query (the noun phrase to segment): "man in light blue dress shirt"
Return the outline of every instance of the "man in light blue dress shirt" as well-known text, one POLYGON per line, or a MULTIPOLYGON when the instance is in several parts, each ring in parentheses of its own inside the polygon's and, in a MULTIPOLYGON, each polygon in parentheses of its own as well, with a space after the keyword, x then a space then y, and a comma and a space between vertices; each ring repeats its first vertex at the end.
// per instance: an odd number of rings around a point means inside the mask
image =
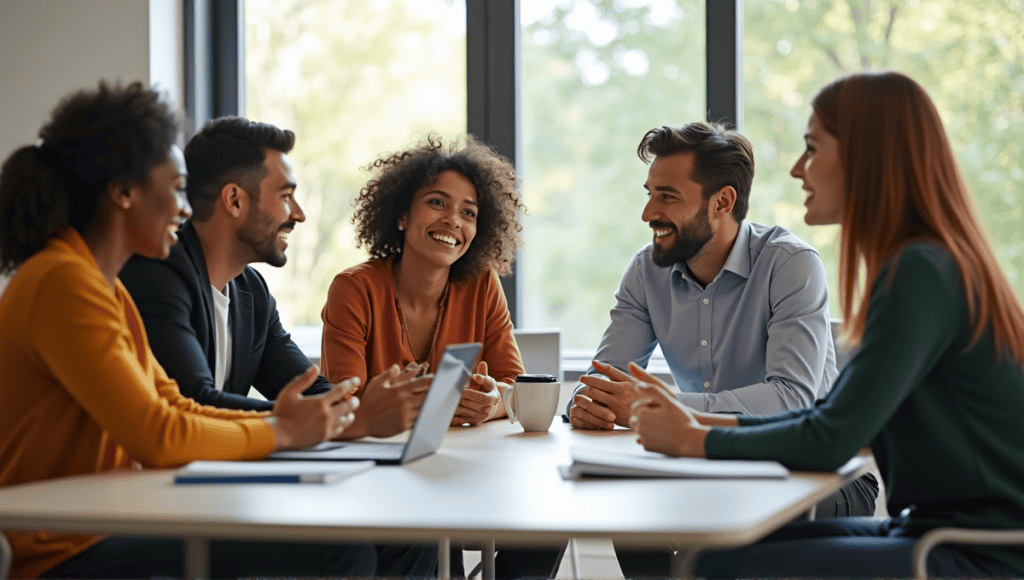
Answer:
MULTIPOLYGON (((816 250, 783 228, 764 226, 745 221, 754 169, 753 152, 748 139, 717 124, 695 122, 679 128, 659 127, 646 133, 637 151, 642 161, 651 163, 646 186, 649 196, 641 218, 651 226, 654 240, 635 255, 622 277, 612 314, 595 359, 624 371, 631 360, 645 368, 655 347, 660 344, 684 404, 701 411, 752 414, 763 414, 810 406, 828 392, 837 373, 834 347, 830 330, 828 289, 823 264, 816 250)), ((567 406, 571 424, 579 429, 607 429, 628 424, 636 394, 630 382, 611 381, 590 368, 567 406)), ((873 514, 878 485, 872 477, 855 481, 818 506, 818 517, 873 514)), ((670 551, 618 554, 626 577, 666 572, 670 551)))
MULTIPOLYGON (((824 267, 816 250, 783 228, 763 226, 745 221, 754 169, 751 145, 741 134, 701 121, 677 129, 662 127, 648 132, 639 148, 642 160, 653 159, 645 187, 650 195, 641 217, 651 225, 655 241, 637 252, 624 273, 607 328, 595 358, 624 371, 631 360, 645 368, 655 347, 660 345, 684 403, 700 411, 761 414, 810 406, 827 393, 836 375, 835 352, 830 330, 828 289, 824 267)), ((636 397, 630 383, 606 381, 591 368, 570 404, 569 415, 574 427, 598 429, 629 425, 630 406, 636 397)))

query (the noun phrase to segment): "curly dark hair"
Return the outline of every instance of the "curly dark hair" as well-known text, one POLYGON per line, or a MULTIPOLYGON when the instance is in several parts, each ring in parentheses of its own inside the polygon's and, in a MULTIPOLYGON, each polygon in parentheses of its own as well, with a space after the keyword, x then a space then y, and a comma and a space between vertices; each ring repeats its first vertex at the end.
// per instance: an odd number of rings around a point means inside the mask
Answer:
POLYGON ((135 82, 125 86, 100 82, 97 89, 77 91, 61 101, 39 133, 41 145, 21 147, 11 154, 0 169, 0 272, 10 271, 29 258, 69 225, 82 233, 93 224, 101 195, 115 182, 148 183, 152 169, 168 160, 171 147, 178 138, 179 119, 162 95, 135 82))
POLYGON ((434 183, 442 172, 452 170, 466 177, 475 188, 478 202, 477 233, 466 253, 452 265, 449 276, 455 282, 471 280, 491 268, 503 277, 511 273, 516 250, 521 242, 520 235, 519 210, 525 211, 518 192, 519 180, 511 162, 471 135, 467 136, 465 146, 459 149, 457 141, 445 144, 439 136, 432 134, 412 148, 401 152, 382 155, 364 168, 375 173, 353 202, 356 209, 352 221, 356 228, 358 246, 367 249, 372 258, 381 259, 401 254, 404 237, 397 224, 399 217, 411 207, 414 192, 424 186, 434 183))

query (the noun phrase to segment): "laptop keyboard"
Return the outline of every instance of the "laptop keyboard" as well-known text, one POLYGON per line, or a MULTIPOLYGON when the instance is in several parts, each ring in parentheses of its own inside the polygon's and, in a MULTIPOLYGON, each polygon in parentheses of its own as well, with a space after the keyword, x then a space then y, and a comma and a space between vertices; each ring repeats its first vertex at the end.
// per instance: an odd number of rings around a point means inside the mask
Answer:
POLYGON ((385 443, 361 442, 357 445, 349 445, 343 444, 339 446, 342 449, 351 449, 354 453, 378 456, 386 456, 391 455, 395 457, 400 457, 405 444, 385 443))
POLYGON ((315 458, 316 453, 323 453, 325 459, 363 458, 382 459, 400 459, 404 450, 405 443, 375 442, 325 442, 306 450, 310 458, 315 458))

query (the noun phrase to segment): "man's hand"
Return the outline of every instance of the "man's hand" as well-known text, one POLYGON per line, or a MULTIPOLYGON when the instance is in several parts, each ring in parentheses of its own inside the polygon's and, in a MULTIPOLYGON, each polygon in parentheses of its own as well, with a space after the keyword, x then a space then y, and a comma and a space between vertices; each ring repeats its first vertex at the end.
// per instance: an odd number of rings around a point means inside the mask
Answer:
POLYGON ((351 426, 339 435, 344 439, 353 439, 366 436, 387 437, 401 433, 411 428, 415 422, 432 379, 434 375, 426 375, 414 378, 420 371, 413 369, 400 370, 396 364, 369 381, 361 395, 360 410, 351 426))
POLYGON ((302 392, 312 385, 319 373, 318 367, 312 366, 303 373, 295 377, 280 391, 271 414, 267 419, 274 432, 274 450, 303 448, 320 443, 330 438, 339 436, 354 420, 353 412, 359 405, 360 399, 351 395, 358 385, 358 379, 350 379, 339 384, 328 392, 313 396, 303 396, 302 392))
POLYGON ((491 419, 505 416, 505 411, 501 398, 503 390, 509 386, 500 383, 488 375, 488 366, 486 361, 482 361, 477 366, 476 373, 471 376, 469 385, 463 391, 459 406, 451 422, 451 426, 460 426, 466 424, 477 426, 491 419))
POLYGON ((646 450, 663 453, 670 456, 705 457, 704 443, 710 427, 702 425, 691 410, 679 402, 673 394, 662 384, 641 383, 636 387, 640 398, 633 404, 630 424, 638 434, 637 440, 646 450))
POLYGON ((605 376, 604 378, 593 375, 584 375, 580 379, 586 386, 578 391, 569 414, 571 424, 576 428, 599 429, 612 429, 616 425, 627 427, 631 413, 631 406, 638 397, 636 390, 637 379, 609 365, 593 360, 594 369, 605 376))

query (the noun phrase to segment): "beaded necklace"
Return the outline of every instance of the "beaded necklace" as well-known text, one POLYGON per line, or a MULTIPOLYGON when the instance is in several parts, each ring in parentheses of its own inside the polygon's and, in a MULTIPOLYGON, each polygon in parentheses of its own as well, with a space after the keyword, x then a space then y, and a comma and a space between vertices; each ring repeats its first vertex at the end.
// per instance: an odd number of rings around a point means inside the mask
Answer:
MULTIPOLYGON (((450 283, 446 283, 439 302, 439 310, 432 339, 431 338, 430 347, 424 359, 416 361, 419 364, 430 361, 433 353, 438 336, 446 306, 446 299, 448 294, 450 283)), ((405 317, 401 307, 399 299, 396 294, 395 302, 402 326, 404 332, 411 352, 415 361, 416 358, 416 354, 413 350, 412 342, 405 317)))

